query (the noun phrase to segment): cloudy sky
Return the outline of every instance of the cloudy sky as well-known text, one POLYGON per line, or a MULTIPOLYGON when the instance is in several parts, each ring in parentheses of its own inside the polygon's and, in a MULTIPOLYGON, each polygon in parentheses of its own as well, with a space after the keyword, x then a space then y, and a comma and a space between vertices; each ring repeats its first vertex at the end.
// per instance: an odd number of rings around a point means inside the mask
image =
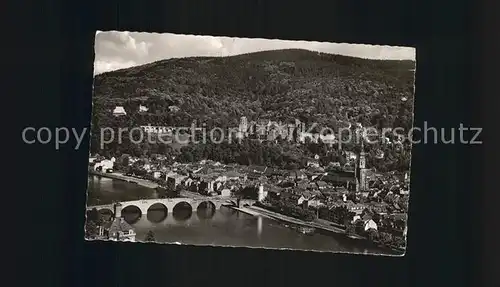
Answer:
POLYGON ((98 31, 95 37, 95 51, 94 74, 99 74, 105 72, 144 64, 164 59, 197 56, 228 56, 266 50, 297 48, 321 52, 374 59, 408 59, 415 60, 415 48, 348 44, 302 41, 293 41, 258 39, 200 36, 187 35, 128 32, 119 32, 115 31, 103 32, 98 31))

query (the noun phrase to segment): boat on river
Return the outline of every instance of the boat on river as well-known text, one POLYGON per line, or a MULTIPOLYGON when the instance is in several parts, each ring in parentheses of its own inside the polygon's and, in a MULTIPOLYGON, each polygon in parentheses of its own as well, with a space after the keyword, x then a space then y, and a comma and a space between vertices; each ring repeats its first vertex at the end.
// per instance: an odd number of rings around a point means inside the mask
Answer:
POLYGON ((313 227, 301 227, 300 230, 300 232, 307 235, 311 235, 315 233, 316 229, 313 227))
POLYGON ((288 227, 301 233, 307 235, 311 235, 315 233, 316 229, 314 227, 310 227, 298 225, 289 225, 288 227))

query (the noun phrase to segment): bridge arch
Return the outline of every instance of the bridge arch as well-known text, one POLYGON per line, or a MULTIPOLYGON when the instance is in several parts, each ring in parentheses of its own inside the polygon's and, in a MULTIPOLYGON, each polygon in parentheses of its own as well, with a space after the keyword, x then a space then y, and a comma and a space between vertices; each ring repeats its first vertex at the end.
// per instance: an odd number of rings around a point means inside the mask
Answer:
MULTIPOLYGON (((167 209, 167 213, 176 213, 176 218, 181 220, 186 219, 191 217, 193 212, 197 212, 201 209, 209 209, 209 212, 215 206, 216 211, 221 208, 221 206, 233 203, 234 198, 205 197, 207 198, 179 198, 157 199, 147 199, 121 202, 122 205, 121 214, 124 219, 132 225, 144 216, 148 216, 150 209, 165 210, 163 206, 167 209)), ((101 212, 106 213, 113 217, 114 204, 107 204, 109 205, 89 206, 87 208, 88 212, 93 209, 102 210, 101 212)), ((162 216, 158 216, 161 218, 154 220, 147 220, 150 221, 160 221, 162 216)), ((212 212, 207 213, 211 216, 212 212)), ((204 218, 202 216, 198 218, 204 218)))
POLYGON ((133 204, 129 204, 124 206, 121 211, 121 215, 127 223, 131 224, 135 224, 136 223, 141 219, 143 212, 139 206, 133 204))
POLYGON ((185 201, 181 201, 177 203, 173 206, 172 212, 173 218, 179 221, 189 220, 188 219, 192 217, 193 207, 189 202, 185 201))
POLYGON ((216 204, 215 204, 211 201, 207 200, 207 201, 200 202, 196 208, 197 215, 199 219, 212 219, 215 214, 215 212, 217 208, 216 204))
POLYGON ((167 206, 164 204, 160 202, 156 202, 149 206, 146 213, 147 213, 147 217, 148 221, 155 223, 160 223, 164 221, 167 218, 169 210, 167 206))
POLYGON ((98 212, 100 217, 105 220, 110 220, 113 216, 114 218, 114 212, 109 208, 101 208, 103 209, 99 209, 98 212))

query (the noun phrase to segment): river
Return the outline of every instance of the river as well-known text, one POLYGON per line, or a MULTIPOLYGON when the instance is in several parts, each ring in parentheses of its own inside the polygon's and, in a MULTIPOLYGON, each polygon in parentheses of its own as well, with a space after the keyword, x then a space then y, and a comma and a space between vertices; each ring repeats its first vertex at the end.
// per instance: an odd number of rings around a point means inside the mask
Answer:
MULTIPOLYGON (((165 218, 165 213, 160 209, 151 212, 146 215, 140 216, 138 212, 131 210, 123 210, 123 216, 134 227, 137 234, 136 241, 142 241, 150 229, 154 232, 156 241, 163 243, 176 243, 198 245, 208 245, 242 247, 260 247, 276 249, 293 249, 338 252, 349 252, 367 254, 396 254, 389 250, 379 248, 367 242, 348 238, 342 234, 324 235, 317 233, 313 235, 305 235, 286 227, 282 223, 265 218, 248 215, 222 206, 220 210, 201 210, 193 213, 189 211, 177 213, 175 217, 171 212, 165 218)), ((118 200, 122 201, 135 200, 142 198, 153 198, 157 195, 154 190, 131 183, 89 175, 88 205, 108 204, 113 201, 118 200)))

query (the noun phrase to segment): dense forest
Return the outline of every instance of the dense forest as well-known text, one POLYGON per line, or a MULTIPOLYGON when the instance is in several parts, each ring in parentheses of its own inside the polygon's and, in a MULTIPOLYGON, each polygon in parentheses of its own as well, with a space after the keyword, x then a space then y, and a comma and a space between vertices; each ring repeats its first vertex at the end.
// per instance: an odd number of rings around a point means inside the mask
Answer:
MULTIPOLYGON (((293 145, 258 143, 252 144, 244 143, 234 146, 191 145, 175 151, 169 147, 147 144, 133 145, 124 140, 123 144, 110 144, 100 151, 100 127, 136 127, 149 124, 167 126, 190 126, 194 119, 208 127, 237 127, 241 116, 245 116, 250 120, 270 120, 291 123, 298 119, 307 124, 316 123, 336 130, 351 123, 358 123, 379 128, 390 127, 401 127, 407 131, 411 128, 413 108, 413 89, 415 61, 391 61, 371 60, 292 49, 260 52, 229 57, 200 57, 164 60, 144 65, 97 75, 94 82, 94 87, 91 148, 94 153, 117 155, 124 153, 139 155, 158 153, 176 153, 185 161, 206 156, 215 160, 275 165, 283 167, 300 164, 302 156, 311 155, 311 146, 298 147, 293 145), (111 112, 117 104, 125 108, 127 115, 122 117, 113 117, 111 112), (148 111, 139 113, 139 105, 147 106, 148 111)), ((382 146, 376 145, 368 146, 368 152, 374 154, 378 149, 387 154, 383 162, 369 156, 369 164, 384 169, 399 169, 409 164, 409 143, 402 147, 382 146)), ((330 159, 343 156, 340 152, 334 152, 330 159)), ((329 153, 318 147, 324 159, 329 153)))

